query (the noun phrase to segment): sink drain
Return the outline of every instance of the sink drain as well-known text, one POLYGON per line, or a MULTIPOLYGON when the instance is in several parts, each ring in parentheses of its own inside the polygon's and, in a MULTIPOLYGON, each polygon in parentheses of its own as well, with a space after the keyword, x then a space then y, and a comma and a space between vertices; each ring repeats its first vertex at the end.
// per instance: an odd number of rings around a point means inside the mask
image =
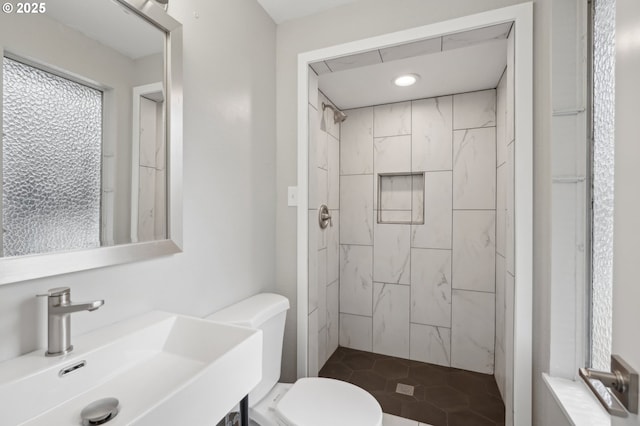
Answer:
POLYGON ((105 398, 93 402, 84 408, 81 413, 82 422, 83 426, 103 425, 116 417, 119 411, 119 401, 115 398, 105 398))

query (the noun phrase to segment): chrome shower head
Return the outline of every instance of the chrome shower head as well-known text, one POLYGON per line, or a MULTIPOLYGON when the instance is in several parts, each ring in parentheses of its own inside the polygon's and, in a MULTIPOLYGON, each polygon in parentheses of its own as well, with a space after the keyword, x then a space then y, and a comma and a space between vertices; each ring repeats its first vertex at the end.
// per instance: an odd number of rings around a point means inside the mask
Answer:
POLYGON ((327 105, 323 101, 322 106, 323 111, 328 108, 332 110, 333 111, 334 119, 334 123, 341 123, 347 119, 347 115, 343 112, 331 105, 327 105))

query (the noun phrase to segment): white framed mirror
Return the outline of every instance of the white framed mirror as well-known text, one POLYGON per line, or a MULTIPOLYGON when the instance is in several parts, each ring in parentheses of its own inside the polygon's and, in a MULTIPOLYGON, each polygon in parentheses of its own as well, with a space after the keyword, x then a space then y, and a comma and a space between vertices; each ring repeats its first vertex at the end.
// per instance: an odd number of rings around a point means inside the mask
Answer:
POLYGON ((0 285, 37 278, 146 259, 180 252, 182 245, 182 25, 167 14, 162 6, 151 0, 56 0, 22 14, 18 9, 0 14, 0 53, 3 59, 0 74, 0 121, 2 136, 0 169, 2 196, 0 200, 0 285))

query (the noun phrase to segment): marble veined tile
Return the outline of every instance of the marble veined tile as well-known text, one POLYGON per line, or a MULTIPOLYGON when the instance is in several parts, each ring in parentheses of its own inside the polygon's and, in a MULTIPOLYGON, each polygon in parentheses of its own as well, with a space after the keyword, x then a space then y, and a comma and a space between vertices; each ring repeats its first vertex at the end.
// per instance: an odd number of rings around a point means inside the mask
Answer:
POLYGON ((450 367, 451 365, 451 331, 449 328, 432 326, 412 323, 410 326, 410 359, 418 361, 450 367))
POLYGON ((309 182, 308 181, 309 189, 309 206, 318 206, 318 192, 317 173, 314 172, 317 168, 318 160, 318 138, 325 133, 320 130, 317 113, 310 105, 308 108, 309 124, 308 147, 308 166, 309 174, 308 172, 309 182))
POLYGON ((373 264, 374 270, 374 281, 380 282, 402 284, 410 284, 410 226, 399 224, 375 224, 374 253, 374 260, 373 264))
POLYGON ((424 201, 425 193, 425 178, 424 174, 415 174, 411 177, 412 181, 412 187, 411 189, 412 195, 411 218, 412 222, 417 224, 425 222, 424 213, 425 205, 424 201))
POLYGON ((454 211, 453 240, 452 281, 452 288, 495 293, 495 211, 454 211))
POLYGON ((451 249, 452 227, 452 171, 444 171, 442 172, 426 172, 424 182, 424 224, 420 225, 412 225, 412 247, 451 249))
POLYGON ((498 166, 502 164, 506 161, 507 132, 506 125, 507 115, 506 106, 507 94, 506 85, 507 77, 504 73, 496 89, 497 93, 496 129, 497 154, 496 152, 497 164, 498 166))
POLYGON ((321 169, 328 170, 328 140, 332 137, 326 132, 319 130, 317 142, 316 146, 317 152, 316 159, 317 163, 316 166, 321 169))
MULTIPOLYGON (((310 205, 310 209, 316 209, 316 214, 319 206, 323 204, 327 204, 327 197, 328 193, 327 189, 328 183, 328 175, 327 171, 319 168, 316 169, 317 197, 317 205, 310 205)), ((318 230, 318 249, 326 248, 327 236, 327 229, 322 229, 318 226, 315 226, 317 223, 317 217, 314 226, 318 230)))
POLYGON ((318 370, 322 369, 328 358, 328 346, 327 348, 328 340, 328 334, 326 326, 323 326, 318 332, 318 370))
POLYGON ((451 250, 418 249, 412 248, 411 253, 411 322, 442 327, 451 327, 451 250))
POLYGON ((317 288, 318 294, 318 327, 322 328, 326 326, 326 320, 327 302, 326 298, 327 278, 327 249, 318 250, 318 284, 317 288))
POLYGON ((372 352, 372 317, 368 316, 362 316, 345 314, 341 313, 339 326, 340 328, 340 334, 339 341, 341 346, 353 349, 372 352))
POLYGON ((452 95, 443 97, 412 101, 412 171, 452 170, 452 122, 453 118, 452 101, 452 95))
MULTIPOLYGON (((514 331, 515 287, 515 279, 511 274, 507 273, 505 283, 505 335, 504 342, 506 375, 506 393, 508 398, 511 398, 513 394, 513 378, 514 370, 513 357, 507 354, 514 354, 514 331)), ((510 402, 507 398, 507 403, 510 402)))
POLYGON ((340 181, 339 158, 339 141, 332 137, 328 137, 328 142, 328 206, 330 210, 339 209, 339 205, 340 189, 339 185, 340 181))
POLYGON ((494 374, 494 331, 495 301, 494 294, 473 291, 453 290, 452 304, 451 363, 452 367, 488 374, 494 374))
POLYGON ((496 126, 496 93, 495 89, 486 90, 453 95, 453 125, 454 130, 496 126))
POLYGON ((402 285, 379 283, 374 283, 373 316, 373 352, 393 356, 404 358, 409 358, 409 319, 410 287, 402 285))
POLYGON ((334 281, 338 280, 340 271, 339 267, 340 247, 339 239, 340 219, 340 210, 331 210, 333 226, 326 227, 327 235, 327 284, 333 283, 334 281))
POLYGON ((398 103, 374 106, 374 137, 379 137, 405 135, 411 134, 411 102, 402 102, 398 103))
POLYGON ((495 359, 494 374, 497 386, 502 397, 503 401, 506 400, 506 357, 504 351, 504 349, 496 344, 495 351, 495 359))
POLYGON ((320 168, 316 168, 317 178, 317 183, 318 187, 317 192, 317 201, 318 205, 313 207, 318 207, 322 204, 328 204, 328 174, 327 170, 320 168))
POLYGON ((497 255, 496 258, 496 347, 501 347, 504 351, 505 331, 506 301, 506 266, 504 257, 497 255))
POLYGON ((341 245, 340 272, 340 312, 345 313, 371 316, 372 312, 373 282, 372 278, 373 260, 373 246, 341 245))
POLYGON ((496 209, 496 150, 495 127, 488 128, 454 131, 453 162, 453 205, 454 209, 496 209))
POLYGON ((339 281, 335 281, 327 287, 327 327, 328 337, 327 346, 329 355, 333 353, 337 348, 339 344, 339 281))
POLYGON ((356 244, 369 245, 373 244, 373 226, 374 216, 373 193, 374 184, 373 181, 373 175, 354 175, 350 176, 341 176, 340 189, 340 218, 341 222, 340 231, 340 244, 356 244))
POLYGON ((496 252, 504 256, 506 253, 506 205, 507 165, 503 164, 497 168, 496 183, 497 192, 496 193, 496 252))
POLYGON ((319 370, 319 362, 318 357, 319 353, 318 340, 318 313, 317 309, 309 314, 308 319, 308 373, 309 377, 317 377, 319 370))
POLYGON ((341 124, 340 155, 340 175, 355 174, 369 174, 373 173, 373 107, 362 108, 345 111, 349 118, 341 124))
POLYGON ((334 114, 332 110, 328 108, 323 111, 322 108, 322 101, 326 104, 335 106, 325 95, 320 92, 319 95, 319 101, 318 112, 320 115, 321 120, 320 124, 320 128, 324 130, 331 135, 340 141, 340 124, 333 121, 334 114))
POLYGON ((506 201, 506 231, 505 254, 507 269, 508 272, 515 276, 515 190, 514 186, 515 182, 515 150, 514 148, 515 142, 511 142, 508 146, 507 162, 506 201))
POLYGON ((375 181, 376 187, 374 193, 374 203, 376 209, 385 210, 398 210, 412 211, 412 177, 409 175, 397 175, 381 176, 377 175, 375 181), (380 198, 378 201, 378 195, 380 198))
POLYGON ((377 212, 378 216, 377 223, 409 223, 413 220, 412 217, 412 210, 381 210, 377 212))
POLYGON ((411 172, 411 152, 412 148, 411 143, 412 135, 404 135, 400 136, 395 136, 374 138, 374 170, 376 174, 380 173, 399 172, 411 172))
POLYGON ((319 227, 314 227, 313 225, 317 219, 317 212, 314 210, 309 210, 308 213, 309 226, 308 245, 308 312, 313 312, 318 306, 318 253, 317 244, 319 229, 319 227))

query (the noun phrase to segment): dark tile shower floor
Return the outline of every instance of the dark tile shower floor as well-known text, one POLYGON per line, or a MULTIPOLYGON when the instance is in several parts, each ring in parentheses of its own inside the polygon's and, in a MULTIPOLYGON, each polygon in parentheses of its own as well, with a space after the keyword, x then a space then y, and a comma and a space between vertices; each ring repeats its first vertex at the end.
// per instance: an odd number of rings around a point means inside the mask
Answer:
POLYGON ((505 422, 505 408, 493 376, 366 352, 339 347, 319 372, 319 376, 338 379, 352 383, 370 392, 379 402, 384 412, 436 426, 503 426, 505 422), (399 384, 413 386, 413 397, 396 392, 399 384))

